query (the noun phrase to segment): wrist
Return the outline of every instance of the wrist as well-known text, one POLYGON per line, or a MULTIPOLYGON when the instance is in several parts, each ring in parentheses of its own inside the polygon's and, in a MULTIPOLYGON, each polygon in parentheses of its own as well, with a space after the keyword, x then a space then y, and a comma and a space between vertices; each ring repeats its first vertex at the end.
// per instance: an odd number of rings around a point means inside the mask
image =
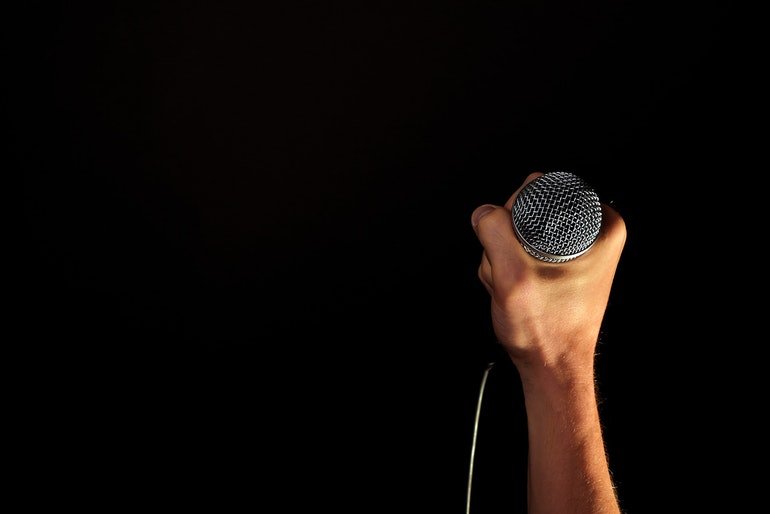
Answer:
POLYGON ((536 434, 543 434, 569 427, 575 440, 584 441, 595 437, 598 424, 598 416, 594 375, 593 360, 580 362, 571 358, 569 361, 558 365, 524 366, 517 365, 522 383, 530 431, 536 434))
POLYGON ((557 358, 517 358, 510 356, 520 375, 525 395, 545 395, 549 396, 567 394, 571 396, 575 394, 594 394, 594 361, 593 348, 589 351, 582 355, 578 352, 557 358))

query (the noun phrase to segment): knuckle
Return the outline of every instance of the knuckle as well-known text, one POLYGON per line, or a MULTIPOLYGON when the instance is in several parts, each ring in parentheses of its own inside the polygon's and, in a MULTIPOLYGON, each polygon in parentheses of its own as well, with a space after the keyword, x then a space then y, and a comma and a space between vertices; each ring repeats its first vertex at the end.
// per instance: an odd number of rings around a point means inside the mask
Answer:
POLYGON ((541 172, 532 172, 526 177, 525 182, 528 182, 533 180, 543 175, 543 173, 541 172))
POLYGON ((627 230, 625 221, 618 212, 610 207, 605 206, 605 215, 606 225, 604 228, 607 238, 612 241, 616 241, 622 244, 625 242, 627 235, 627 230))
POLYGON ((613 221, 612 225, 610 228, 610 230, 612 237, 620 241, 625 241, 627 236, 627 230, 625 222, 621 216, 617 215, 613 221))

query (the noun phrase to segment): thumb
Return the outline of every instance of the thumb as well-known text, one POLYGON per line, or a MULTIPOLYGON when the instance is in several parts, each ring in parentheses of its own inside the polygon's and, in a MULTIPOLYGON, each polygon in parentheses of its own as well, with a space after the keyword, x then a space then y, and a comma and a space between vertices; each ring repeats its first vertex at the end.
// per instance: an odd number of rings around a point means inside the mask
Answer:
POLYGON ((486 204, 479 207, 474 210, 471 216, 471 221, 473 229, 478 233, 478 226, 480 221, 483 217, 496 209, 499 209, 500 207, 490 204, 486 204))
POLYGON ((511 211, 503 207, 488 204, 478 207, 471 216, 471 223, 483 247, 492 267, 506 268, 511 261, 511 255, 519 250, 519 244, 512 227, 511 211))

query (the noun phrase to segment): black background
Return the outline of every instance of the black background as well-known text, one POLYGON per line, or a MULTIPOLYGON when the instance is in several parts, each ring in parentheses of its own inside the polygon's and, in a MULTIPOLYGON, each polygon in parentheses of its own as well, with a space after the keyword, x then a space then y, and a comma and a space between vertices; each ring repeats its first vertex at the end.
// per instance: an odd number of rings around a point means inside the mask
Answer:
MULTIPOLYGON (((41 35, 18 40, 28 55, 15 150, 24 173, 26 335, 39 360, 55 371, 53 384, 40 386, 45 421, 37 428, 54 476, 75 480, 56 494, 85 504, 239 505, 259 511, 462 512, 475 395, 485 361, 496 355, 486 294, 475 276, 481 250, 468 221, 473 208, 484 203, 503 203, 531 170, 570 169, 584 176, 626 219, 629 236, 603 329, 597 367, 608 452, 622 505, 629 512, 657 512, 665 497, 685 507, 704 491, 682 491, 681 476, 704 472, 704 463, 720 454, 718 433, 706 451, 693 434, 722 414, 713 363, 720 360, 719 342, 732 338, 724 307, 731 300, 715 290, 730 279, 707 277, 676 252, 710 244, 719 222, 714 173, 726 181, 742 172, 735 158, 744 142, 737 116, 747 108, 732 14, 714 4, 658 6, 645 2, 316 2, 298 3, 168 2, 148 8, 114 3, 40 9, 35 24, 41 35)), ((525 426, 515 372, 505 365, 493 376, 479 447, 478 512, 516 512, 524 502, 525 426)))

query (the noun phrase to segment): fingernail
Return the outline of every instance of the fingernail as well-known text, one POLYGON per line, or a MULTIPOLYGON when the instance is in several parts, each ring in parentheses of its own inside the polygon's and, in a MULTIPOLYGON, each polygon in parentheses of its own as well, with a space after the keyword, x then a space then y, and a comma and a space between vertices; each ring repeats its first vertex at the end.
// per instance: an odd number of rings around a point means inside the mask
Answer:
POLYGON ((472 228, 476 229, 482 217, 496 209, 496 205, 486 204, 475 209, 471 216, 472 228))

